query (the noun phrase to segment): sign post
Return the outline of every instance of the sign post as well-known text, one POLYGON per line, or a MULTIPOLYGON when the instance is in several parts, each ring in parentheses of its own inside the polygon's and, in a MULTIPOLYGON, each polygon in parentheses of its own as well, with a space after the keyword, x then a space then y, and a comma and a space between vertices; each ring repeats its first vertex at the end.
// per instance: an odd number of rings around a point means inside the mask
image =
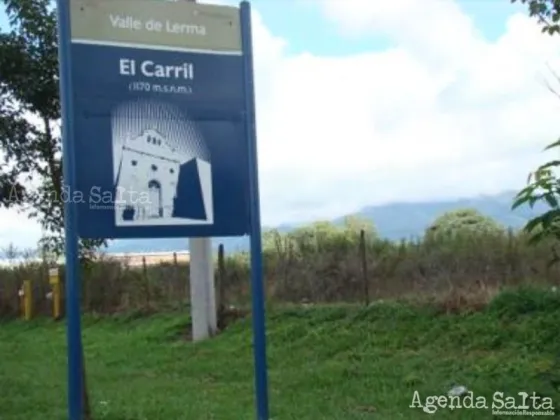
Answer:
POLYGON ((203 238, 250 235, 256 402, 258 420, 269 420, 261 233, 257 159, 250 9, 248 1, 237 7, 200 4, 193 2, 156 2, 149 0, 58 0, 61 97, 62 105, 65 196, 66 274, 69 420, 82 420, 82 349, 79 300, 80 290, 78 238, 153 238, 176 237, 203 238))
MULTIPOLYGON (((82 377, 83 369, 80 300, 80 288, 79 245, 77 230, 77 205, 72 199, 66 199, 64 203, 65 261, 65 274, 67 333, 68 373, 68 410, 69 420, 82 420, 84 402, 82 398, 84 392, 82 377)), ((59 68, 62 129, 63 170, 64 190, 69 191, 76 191, 75 176, 75 160, 76 156, 74 130, 74 98, 72 93, 71 40, 70 30, 71 18, 67 0, 57 0, 58 12, 59 68)))
POLYGON ((266 350, 266 336, 263 277, 262 248, 262 236, 260 214, 260 201, 258 177, 258 160, 256 134, 256 116, 254 90, 251 15, 251 11, 249 2, 243 2, 240 9, 241 15, 241 31, 244 62, 245 112, 248 150, 250 217, 251 282, 252 294, 253 344, 254 348, 255 382, 257 410, 257 420, 268 420, 269 416, 268 399, 268 388, 266 350))

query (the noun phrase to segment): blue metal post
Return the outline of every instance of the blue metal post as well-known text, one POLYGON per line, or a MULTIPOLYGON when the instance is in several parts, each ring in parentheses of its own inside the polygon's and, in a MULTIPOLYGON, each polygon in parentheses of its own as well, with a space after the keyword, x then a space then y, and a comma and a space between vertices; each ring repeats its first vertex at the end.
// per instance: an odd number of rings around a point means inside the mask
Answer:
POLYGON ((262 246, 258 173, 258 160, 256 134, 256 119, 254 85, 251 21, 251 8, 249 2, 243 1, 240 6, 240 13, 245 85, 247 137, 249 158, 250 224, 251 276, 252 296, 253 343, 254 349, 255 377, 256 398, 257 420, 269 420, 267 364, 266 349, 266 335, 263 275, 262 246))
POLYGON ((64 188, 70 192, 64 206, 65 240, 65 273, 68 361, 68 412, 69 420, 82 420, 82 397, 83 393, 82 370, 82 351, 80 301, 80 271, 78 255, 78 238, 76 226, 76 207, 71 198, 76 187, 75 182, 75 164, 73 124, 73 99, 71 83, 71 63, 70 0, 57 0, 58 16, 59 62, 61 110, 62 118, 63 170, 64 188))

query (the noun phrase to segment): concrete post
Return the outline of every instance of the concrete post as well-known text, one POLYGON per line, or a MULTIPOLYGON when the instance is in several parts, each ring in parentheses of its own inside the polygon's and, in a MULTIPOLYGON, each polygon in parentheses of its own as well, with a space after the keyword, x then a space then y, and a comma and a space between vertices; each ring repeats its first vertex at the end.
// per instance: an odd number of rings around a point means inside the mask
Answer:
POLYGON ((193 341, 198 341, 206 339, 210 337, 216 333, 217 329, 216 294, 215 290, 214 271, 211 238, 189 238, 190 262, 190 292, 192 327, 192 337, 193 341))

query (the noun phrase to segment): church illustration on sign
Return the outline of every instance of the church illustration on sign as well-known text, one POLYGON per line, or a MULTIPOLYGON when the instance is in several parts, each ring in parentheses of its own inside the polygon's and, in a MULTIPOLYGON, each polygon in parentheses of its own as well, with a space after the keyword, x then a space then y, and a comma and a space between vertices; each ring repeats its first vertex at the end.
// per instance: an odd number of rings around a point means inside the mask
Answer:
POLYGON ((211 164, 199 158, 185 155, 170 145, 168 141, 155 129, 146 129, 135 137, 128 137, 122 141, 122 148, 116 157, 120 158, 115 185, 116 194, 115 207, 116 226, 180 225, 209 224, 213 223, 213 208, 211 164))

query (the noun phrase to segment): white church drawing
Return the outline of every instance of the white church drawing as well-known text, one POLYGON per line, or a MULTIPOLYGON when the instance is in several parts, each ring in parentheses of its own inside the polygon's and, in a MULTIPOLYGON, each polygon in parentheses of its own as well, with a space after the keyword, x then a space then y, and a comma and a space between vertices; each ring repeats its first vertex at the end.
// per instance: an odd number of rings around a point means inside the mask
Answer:
POLYGON ((116 177, 115 217, 117 226, 166 225, 180 225, 209 224, 213 223, 213 205, 211 171, 210 163, 184 154, 172 147, 160 133, 154 129, 147 129, 135 137, 129 136, 125 139, 121 139, 122 148, 115 158, 119 159, 116 177), (204 217, 192 218, 175 216, 181 169, 188 164, 195 172, 196 182, 200 184, 200 188, 204 217))

